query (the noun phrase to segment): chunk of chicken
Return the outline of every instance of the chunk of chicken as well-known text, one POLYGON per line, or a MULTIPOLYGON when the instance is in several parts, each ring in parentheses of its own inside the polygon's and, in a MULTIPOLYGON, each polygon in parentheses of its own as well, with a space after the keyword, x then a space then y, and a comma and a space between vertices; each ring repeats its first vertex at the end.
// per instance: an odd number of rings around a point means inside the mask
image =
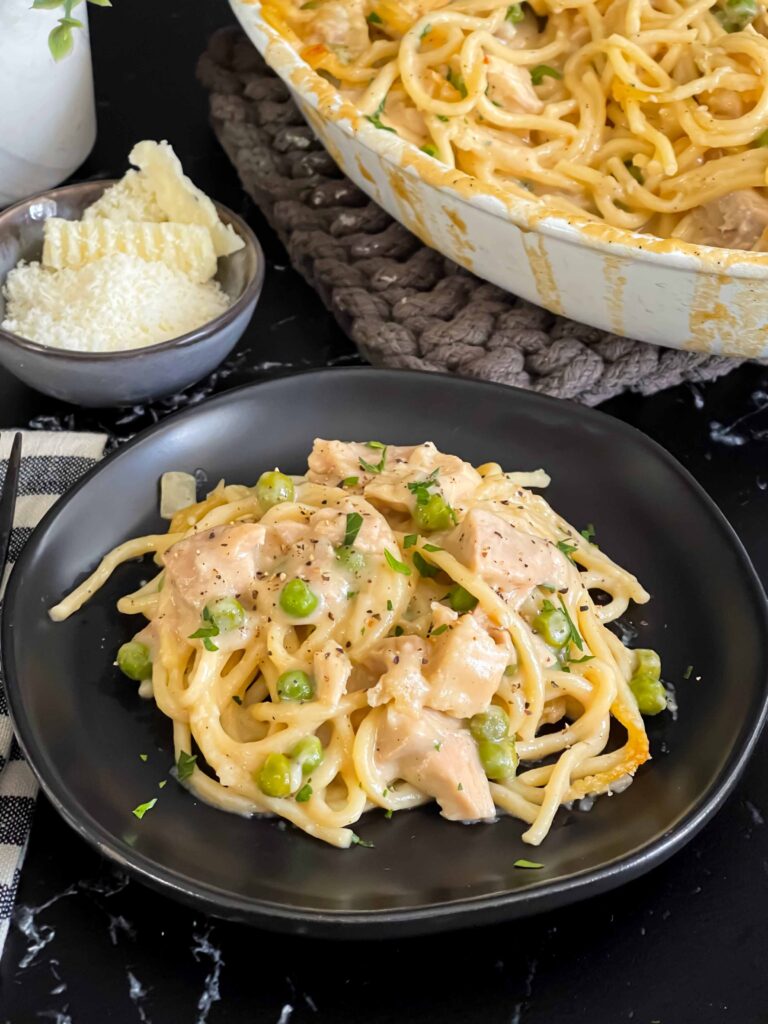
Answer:
POLYGON ((492 587, 500 589, 518 606, 536 585, 546 583, 558 589, 568 584, 569 570, 567 561, 552 543, 510 524, 494 513, 473 507, 464 519, 442 542, 442 546, 451 553, 464 565, 481 576, 492 587))
POLYGON ((491 101, 498 104, 509 112, 521 111, 537 114, 543 110, 544 104, 535 91, 529 70, 511 64, 500 58, 493 56, 487 58, 488 64, 487 76, 488 84, 488 96, 491 101))
POLYGON ((488 782, 482 768, 475 743, 467 730, 457 722, 436 711, 425 711, 417 717, 402 713, 390 706, 383 717, 377 733, 376 756, 387 777, 404 779, 438 801, 443 816, 449 820, 468 821, 490 820, 496 816, 488 782))
POLYGON ((265 547, 268 532, 262 524, 231 524, 192 535, 171 546, 164 555, 165 577, 163 610, 159 617, 172 619, 170 623, 181 636, 187 636, 199 626, 202 609, 212 599, 228 596, 242 598, 248 594, 257 570, 270 556, 265 547))
POLYGON ((315 653, 313 662, 317 702, 336 707, 346 690, 352 667, 349 659, 342 648, 333 640, 329 640, 315 653))
MULTIPOLYGON (((370 510, 362 514, 362 523, 354 542, 355 548, 363 554, 382 553, 386 547, 392 547, 395 543, 394 535, 385 518, 378 511, 370 510)), ((336 509, 323 509, 313 514, 309 523, 313 538, 327 538, 333 546, 337 547, 343 544, 346 532, 347 514, 357 510, 351 505, 347 508, 343 507, 336 509)))
POLYGON ((692 243, 752 251, 768 251, 768 199, 755 189, 740 189, 704 204, 681 219, 671 236, 692 243))
MULTIPOLYGON (((336 440, 318 439, 314 441, 312 450, 308 458, 308 469, 307 478, 313 482, 336 487, 341 481, 357 476, 361 483, 373 478, 375 474, 364 470, 360 461, 375 465, 381 460, 382 449, 373 449, 365 442, 344 442, 336 440)), ((388 446, 385 463, 387 467, 405 462, 413 451, 413 446, 402 447, 388 446)))
POLYGON ((368 691, 369 706, 379 706, 392 701, 400 711, 417 714, 422 707, 444 711, 459 718, 468 717, 487 708, 499 685, 509 658, 508 650, 495 642, 474 616, 465 614, 459 618, 455 612, 435 604, 435 628, 448 624, 449 629, 430 641, 412 635, 385 639, 369 656, 365 667, 379 677, 379 682, 368 691))
POLYGON ((414 714, 419 712, 426 700, 429 689, 423 674, 423 667, 427 660, 427 642, 416 636, 403 636, 384 640, 370 655, 366 666, 380 677, 378 683, 368 691, 368 702, 373 708, 393 701, 401 710, 414 714))
POLYGON ((472 615, 467 614, 460 617, 456 623, 433 641, 431 654, 424 672, 430 689, 425 702, 432 708, 447 712, 457 717, 469 717, 487 708, 501 681, 508 659, 508 653, 504 647, 498 646, 472 615))
POLYGON ((317 15, 313 18, 306 37, 308 42, 314 44, 321 43, 340 52, 340 56, 354 57, 364 52, 369 44, 368 24, 365 17, 363 0, 326 0, 317 9, 317 15))
POLYGON ((313 482, 335 486, 342 480, 357 476, 366 498, 377 505, 403 512, 411 512, 417 500, 407 485, 424 481, 434 473, 434 485, 429 489, 431 493, 440 492, 450 506, 456 506, 471 496, 479 485, 482 478, 470 464, 456 456, 442 453, 430 442, 415 446, 388 446, 386 451, 358 442, 329 441, 316 439, 308 461, 308 479, 313 482), (376 473, 366 471, 360 462, 377 466, 383 456, 384 462, 381 471, 376 473))

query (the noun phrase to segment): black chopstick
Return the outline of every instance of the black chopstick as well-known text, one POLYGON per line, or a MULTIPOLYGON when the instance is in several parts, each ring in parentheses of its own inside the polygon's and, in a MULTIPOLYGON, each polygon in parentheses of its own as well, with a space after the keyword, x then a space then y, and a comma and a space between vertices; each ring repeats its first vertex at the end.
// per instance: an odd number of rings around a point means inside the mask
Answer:
POLYGON ((19 480, 21 462, 22 434, 17 432, 14 438, 4 484, 0 501, 0 576, 5 569, 13 524, 19 480))

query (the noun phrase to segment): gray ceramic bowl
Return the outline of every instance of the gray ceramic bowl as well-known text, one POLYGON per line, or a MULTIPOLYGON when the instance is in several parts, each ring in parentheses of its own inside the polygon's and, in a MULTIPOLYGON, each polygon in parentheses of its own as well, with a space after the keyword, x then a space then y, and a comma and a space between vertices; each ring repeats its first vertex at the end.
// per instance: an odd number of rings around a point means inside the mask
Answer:
MULTIPOLYGON (((73 352, 44 346, 0 329, 0 365, 32 387, 62 400, 85 406, 132 405, 173 393, 204 377, 227 356, 248 326, 261 291, 264 274, 264 255, 254 233, 243 220, 227 208, 216 204, 220 217, 242 237, 246 246, 235 254, 220 259, 216 279, 233 302, 224 313, 194 331, 168 341, 135 350, 104 353, 73 352)), ((86 207, 95 202, 113 181, 103 180, 70 185, 28 198, 0 212, 0 323, 6 313, 1 291, 8 273, 21 259, 32 260, 41 258, 44 219, 52 216, 78 220, 86 207)))

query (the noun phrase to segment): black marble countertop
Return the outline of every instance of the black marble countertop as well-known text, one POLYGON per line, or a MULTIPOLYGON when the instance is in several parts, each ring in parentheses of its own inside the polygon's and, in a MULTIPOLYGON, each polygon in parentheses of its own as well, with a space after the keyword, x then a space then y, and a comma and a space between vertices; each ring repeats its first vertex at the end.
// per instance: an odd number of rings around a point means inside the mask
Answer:
MULTIPOLYGON (((527 921, 421 939, 349 944, 288 938, 209 919, 132 882, 81 841, 40 797, 18 895, 17 912, 0 966, 0 1021, 99 1024, 108 1022, 288 1024, 442 1022, 496 1024, 614 1024, 681 1024, 731 1021, 744 1024, 768 1022, 768 824, 768 741, 764 739, 735 793, 719 814, 685 850, 647 876, 605 896, 527 921)), ((77 410, 34 393, 7 375, 0 377, 0 425, 110 430, 119 440, 170 412, 234 385, 299 368, 360 361, 314 294, 287 265, 286 254, 243 193, 207 125, 206 96, 194 79, 195 62, 212 30, 233 20, 224 0, 115 0, 113 11, 91 8, 100 130, 98 143, 81 176, 121 174, 130 148, 140 138, 168 138, 195 182, 248 218, 261 237, 269 263, 263 298, 239 348, 215 377, 174 400, 123 412, 77 410)), ((745 543, 764 580, 768 574, 768 369, 750 365, 707 387, 683 386, 650 399, 627 395, 604 406, 605 412, 633 423, 670 450, 714 497, 745 543)))

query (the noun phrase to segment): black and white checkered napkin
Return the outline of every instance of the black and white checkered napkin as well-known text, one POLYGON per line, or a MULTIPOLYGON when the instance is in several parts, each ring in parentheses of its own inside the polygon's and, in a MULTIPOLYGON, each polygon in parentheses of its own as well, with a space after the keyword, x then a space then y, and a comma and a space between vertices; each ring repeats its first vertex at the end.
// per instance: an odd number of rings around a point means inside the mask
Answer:
MULTIPOLYGON (((9 562, 0 582, 0 597, 4 591, 10 569, 40 519, 67 490, 103 456, 107 436, 100 434, 23 431, 22 459, 18 495, 9 551, 9 562)), ((21 867, 27 843, 37 789, 37 783, 14 739, 5 696, 4 686, 0 685, 0 955, 8 932, 21 867)), ((0 488, 4 485, 10 453, 15 431, 1 431, 0 436, 0 488)))

